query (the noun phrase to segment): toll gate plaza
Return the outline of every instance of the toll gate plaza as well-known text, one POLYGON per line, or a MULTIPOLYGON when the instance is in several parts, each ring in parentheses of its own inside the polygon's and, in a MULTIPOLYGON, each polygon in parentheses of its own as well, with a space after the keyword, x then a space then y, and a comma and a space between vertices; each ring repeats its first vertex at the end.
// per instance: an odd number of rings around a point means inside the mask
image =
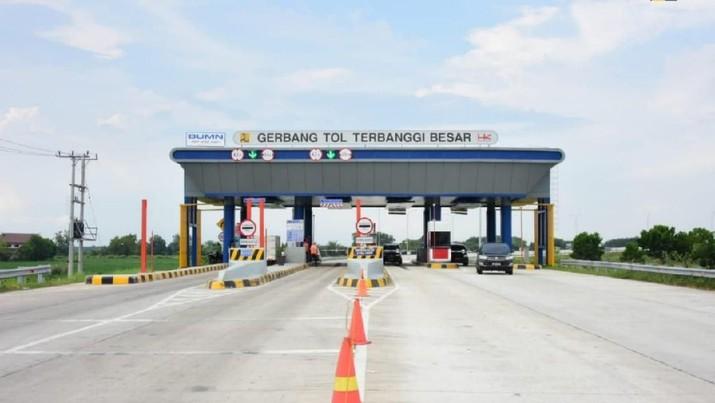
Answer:
MULTIPOLYGON (((328 402, 411 403, 420 402, 650 402, 712 402, 715 395, 714 293, 707 291, 548 269, 556 262, 551 169, 566 159, 559 148, 498 148, 498 134, 488 130, 239 131, 233 132, 186 132, 183 144, 162 157, 184 178, 184 199, 178 201, 179 267, 164 271, 89 276, 84 283, 0 294, 0 401, 43 402, 328 402), (511 243, 512 210, 527 207, 534 219, 534 263, 544 269, 477 274, 474 256, 459 264, 449 264, 450 227, 445 224, 447 207, 453 213, 486 206, 486 240, 511 243), (374 240, 375 224, 363 209, 380 206, 397 215, 409 208, 422 208, 423 245, 417 256, 397 263, 386 259, 387 249, 374 240), (318 263, 312 259, 314 211, 336 205, 352 208, 343 222, 330 223, 352 235, 353 243, 344 255, 318 263), (222 254, 209 263, 202 248, 202 211, 220 210, 222 254), (283 241, 267 235, 263 219, 280 207, 292 210, 283 241), (286 244, 285 261, 276 252, 281 243, 286 244)), ((129 217, 146 230, 146 201, 141 201, 141 217, 129 217)))
MULTIPOLYGON (((417 130, 397 131, 329 131, 239 131, 223 142, 224 147, 205 147, 202 142, 211 142, 212 133, 196 133, 192 143, 201 146, 172 149, 170 157, 184 169, 185 207, 181 224, 183 263, 195 265, 198 253, 198 239, 197 203, 224 206, 224 261, 228 261, 230 247, 234 244, 235 210, 240 209, 242 221, 246 219, 246 200, 262 200, 267 206, 292 208, 295 221, 311 217, 313 208, 319 207, 322 199, 338 199, 355 207, 384 207, 391 211, 422 206, 424 250, 429 250, 428 222, 441 221, 441 208, 465 209, 486 206, 486 236, 488 243, 497 240, 497 209, 499 213, 501 237, 511 247, 512 229, 511 216, 512 206, 534 205, 538 212, 535 216, 536 264, 554 264, 553 207, 550 203, 550 169, 564 159, 564 152, 558 149, 494 148, 498 136, 495 132, 482 130, 432 131, 417 130)), ((312 240, 313 230, 311 220, 304 220, 304 234, 312 240)), ((421 256, 426 261, 433 260, 425 252, 421 256)))

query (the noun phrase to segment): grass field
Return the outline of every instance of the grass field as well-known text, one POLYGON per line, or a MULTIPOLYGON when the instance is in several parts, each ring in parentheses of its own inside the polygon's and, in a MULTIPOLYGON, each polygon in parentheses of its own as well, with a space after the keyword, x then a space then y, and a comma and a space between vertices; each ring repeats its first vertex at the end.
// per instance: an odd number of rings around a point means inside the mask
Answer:
POLYGON ((614 278, 635 280, 676 286, 680 286, 708 290, 715 290, 715 278, 707 278, 646 272, 615 269, 599 268, 591 268, 559 265, 548 269, 610 277, 614 278))
MULTIPOLYGON (((0 280, 0 292, 14 290, 83 282, 86 275, 95 274, 130 274, 139 272, 140 266, 140 260, 138 256, 84 256, 84 274, 75 274, 69 278, 66 274, 67 263, 66 258, 62 257, 47 261, 37 262, 20 261, 0 262, 0 269, 10 269, 25 266, 51 265, 53 269, 53 274, 46 277, 44 283, 37 283, 35 276, 28 277, 24 285, 18 284, 15 279, 0 280)), ((154 267, 156 271, 177 269, 178 265, 178 256, 158 256, 154 258, 154 267)), ((148 265, 151 271, 152 264, 151 259, 148 265)))

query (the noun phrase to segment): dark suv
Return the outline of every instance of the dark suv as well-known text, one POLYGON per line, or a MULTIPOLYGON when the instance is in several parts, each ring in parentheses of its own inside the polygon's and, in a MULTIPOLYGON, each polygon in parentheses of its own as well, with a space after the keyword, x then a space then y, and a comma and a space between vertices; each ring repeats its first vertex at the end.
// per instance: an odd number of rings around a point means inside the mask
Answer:
POLYGON ((383 256, 383 263, 386 264, 402 265, 403 263, 402 256, 400 250, 399 245, 395 244, 388 244, 384 245, 383 256))
POLYGON ((464 266, 468 266, 469 262, 468 261, 468 255, 467 250, 465 246, 461 244, 450 244, 451 252, 451 262, 460 264, 464 266))
POLYGON ((486 243, 481 246, 477 257, 476 270, 478 274, 482 274, 486 270, 494 270, 503 271, 510 275, 513 274, 513 260, 510 247, 504 243, 486 243))

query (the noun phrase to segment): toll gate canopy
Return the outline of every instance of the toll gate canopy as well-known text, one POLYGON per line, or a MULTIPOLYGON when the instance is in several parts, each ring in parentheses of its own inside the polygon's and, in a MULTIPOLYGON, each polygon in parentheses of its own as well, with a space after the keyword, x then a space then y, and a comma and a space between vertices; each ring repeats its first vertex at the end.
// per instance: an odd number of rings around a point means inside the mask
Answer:
MULTIPOLYGON (((269 207, 292 207, 294 219, 310 217, 312 208, 319 206, 322 199, 341 199, 343 203, 355 205, 358 199, 362 206, 401 209, 412 207, 424 207, 424 222, 441 219, 440 207, 466 208, 487 206, 487 241, 496 239, 496 207, 501 211, 501 235, 505 242, 511 243, 511 205, 536 203, 542 213, 536 221, 542 243, 537 250, 539 261, 543 263, 547 251, 548 221, 546 205, 550 203, 550 173, 552 167, 564 160, 564 151, 554 148, 494 148, 497 138, 496 132, 481 130, 314 130, 286 131, 237 131, 232 136, 219 132, 186 133, 186 147, 171 149, 170 158, 184 169, 184 203, 195 206, 197 201, 224 206, 224 219, 228 228, 232 228, 235 221, 232 211, 247 198, 264 198, 269 207)), ((224 234, 224 259, 233 240, 233 231, 226 230, 224 234)), ((189 208, 187 224, 195 234, 197 225, 189 208)), ((312 235, 311 220, 305 221, 305 234, 312 235)), ((187 249, 194 254, 197 246, 193 245, 187 249)))

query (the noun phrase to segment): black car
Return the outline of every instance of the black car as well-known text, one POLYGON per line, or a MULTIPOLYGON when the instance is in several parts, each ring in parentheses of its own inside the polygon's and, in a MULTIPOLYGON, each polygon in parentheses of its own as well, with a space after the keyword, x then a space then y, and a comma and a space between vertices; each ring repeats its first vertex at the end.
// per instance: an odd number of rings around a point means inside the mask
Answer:
POLYGON ((478 274, 482 274, 486 270, 494 270, 503 271, 509 275, 513 274, 513 259, 511 255, 511 249, 506 243, 486 243, 481 246, 478 255, 476 265, 476 270, 478 274))
POLYGON ((383 254, 383 263, 385 264, 402 265, 403 263, 402 256, 400 250, 399 245, 395 244, 388 244, 384 245, 383 254))
POLYGON ((465 246, 461 244, 450 244, 451 252, 451 263, 458 263, 464 266, 468 266, 469 262, 468 261, 468 254, 467 250, 465 246))

